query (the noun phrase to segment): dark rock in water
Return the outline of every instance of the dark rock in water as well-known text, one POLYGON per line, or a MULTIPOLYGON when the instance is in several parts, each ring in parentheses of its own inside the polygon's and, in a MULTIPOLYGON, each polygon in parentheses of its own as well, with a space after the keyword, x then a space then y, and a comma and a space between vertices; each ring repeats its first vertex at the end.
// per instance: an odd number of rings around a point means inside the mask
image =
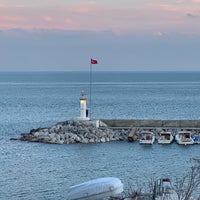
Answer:
POLYGON ((20 140, 18 138, 10 138, 11 142, 12 141, 20 140))
POLYGON ((35 134, 33 133, 41 131, 45 128, 39 128, 35 129, 31 129, 30 131, 30 134, 35 134))

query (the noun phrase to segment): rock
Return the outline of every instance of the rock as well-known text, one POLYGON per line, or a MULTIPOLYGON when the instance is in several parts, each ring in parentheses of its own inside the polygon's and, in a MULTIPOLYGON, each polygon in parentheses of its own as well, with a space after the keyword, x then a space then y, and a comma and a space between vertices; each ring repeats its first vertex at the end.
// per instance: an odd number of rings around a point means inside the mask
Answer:
POLYGON ((21 134, 21 136, 20 140, 25 141, 37 142, 41 142, 53 144, 62 144, 67 143, 65 144, 82 143, 88 143, 103 142, 101 143, 118 140, 123 140, 127 139, 126 134, 127 136, 127 131, 125 130, 113 130, 108 127, 102 122, 98 120, 93 121, 89 121, 69 120, 70 121, 60 122, 53 126, 48 128, 43 128, 33 129, 27 134, 21 134))
POLYGON ((94 140, 96 139, 93 138, 89 139, 90 144, 91 143, 94 143, 96 141, 94 140))
POLYGON ((78 136, 77 135, 75 139, 74 139, 76 143, 81 143, 81 138, 78 136))
POLYGON ((82 141, 82 143, 86 143, 85 144, 89 143, 89 139, 88 138, 84 138, 82 141))
POLYGON ((45 143, 50 143, 50 138, 49 137, 45 137, 45 139, 44 137, 42 142, 45 143))
POLYGON ((52 131, 49 135, 50 140, 51 139, 54 139, 56 134, 57 133, 52 133, 52 131))
POLYGON ((19 139, 18 138, 10 138, 11 141, 15 141, 19 139))
POLYGON ((102 143, 106 142, 106 140, 103 136, 100 140, 102 143))

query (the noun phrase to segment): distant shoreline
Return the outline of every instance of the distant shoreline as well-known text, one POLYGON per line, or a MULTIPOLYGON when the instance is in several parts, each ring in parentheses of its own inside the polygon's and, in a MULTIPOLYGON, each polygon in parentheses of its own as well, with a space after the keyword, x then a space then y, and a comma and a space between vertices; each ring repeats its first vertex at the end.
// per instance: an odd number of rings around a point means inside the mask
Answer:
MULTIPOLYGON (((121 73, 125 72, 125 73, 129 72, 134 73, 186 73, 190 72, 192 73, 196 72, 200 73, 200 70, 173 70, 151 70, 153 71, 147 70, 111 70, 105 71, 107 70, 94 69, 96 70, 92 73, 104 72, 109 73, 121 73)), ((0 73, 61 73, 66 72, 66 73, 70 72, 75 73, 82 73, 87 72, 89 71, 89 67, 88 70, 49 70, 47 71, 43 70, 41 71, 37 70, 23 71, 25 70, 12 71, 0 70, 0 73)))

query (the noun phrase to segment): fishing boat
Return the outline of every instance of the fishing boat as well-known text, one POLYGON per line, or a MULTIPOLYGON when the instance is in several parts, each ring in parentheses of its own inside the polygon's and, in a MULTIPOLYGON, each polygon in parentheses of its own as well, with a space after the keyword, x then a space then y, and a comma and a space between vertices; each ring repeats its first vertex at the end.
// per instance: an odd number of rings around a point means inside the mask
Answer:
POLYGON ((149 131, 144 131, 146 132, 142 132, 141 135, 139 142, 141 144, 153 144, 155 141, 155 136, 153 132, 149 131))
POLYGON ((96 179, 81 183, 82 184, 75 185, 69 188, 68 195, 68 200, 99 200, 110 197, 116 197, 120 195, 123 191, 123 185, 120 179, 112 177, 106 177, 104 178, 100 178, 96 179))
POLYGON ((174 189, 173 189, 170 179, 166 178, 162 179, 161 179, 156 182, 154 186, 154 194, 153 194, 155 198, 153 199, 158 200, 179 200, 178 195, 174 189))
POLYGON ((178 144, 185 145, 195 144, 194 143, 194 141, 192 137, 190 136, 192 135, 191 131, 180 131, 176 134, 175 139, 178 144))
POLYGON ((160 132, 160 134, 158 140, 158 144, 169 144, 173 142, 174 138, 172 132, 168 131, 164 131, 160 132))

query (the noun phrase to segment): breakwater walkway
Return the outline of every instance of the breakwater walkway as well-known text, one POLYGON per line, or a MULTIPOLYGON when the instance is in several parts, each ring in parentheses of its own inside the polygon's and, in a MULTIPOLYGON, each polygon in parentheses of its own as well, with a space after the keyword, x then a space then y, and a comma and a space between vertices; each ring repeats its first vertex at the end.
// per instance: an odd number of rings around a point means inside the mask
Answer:
POLYGON ((32 129, 29 133, 22 133, 20 139, 21 141, 39 142, 55 144, 61 144, 84 143, 96 143, 100 142, 121 141, 119 140, 127 141, 131 133, 135 134, 134 140, 138 139, 141 132, 146 129, 152 129, 156 136, 164 129, 170 129, 174 134, 178 131, 182 129, 190 129, 196 134, 200 134, 200 120, 123 120, 113 120, 109 119, 93 120, 80 120, 77 119, 73 120, 68 120, 63 122, 59 122, 51 127, 43 128, 32 129))
POLYGON ((160 128, 179 128, 190 129, 192 128, 197 129, 199 128, 200 130, 200 120, 153 120, 149 119, 145 120, 127 119, 101 119, 102 123, 103 122, 110 127, 118 128, 121 127, 141 127, 160 128))

